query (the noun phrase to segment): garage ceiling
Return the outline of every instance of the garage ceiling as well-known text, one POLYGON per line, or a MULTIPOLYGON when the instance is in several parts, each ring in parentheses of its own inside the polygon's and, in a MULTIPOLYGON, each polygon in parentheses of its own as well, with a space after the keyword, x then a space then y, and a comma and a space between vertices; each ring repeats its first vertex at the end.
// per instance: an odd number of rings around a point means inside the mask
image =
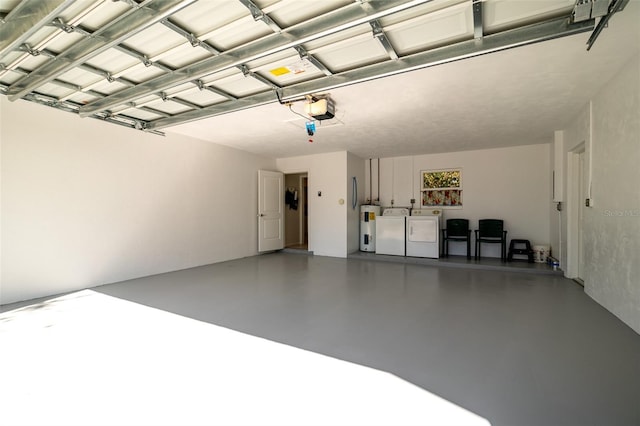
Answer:
POLYGON ((279 157, 347 149, 363 157, 417 154, 541 142, 558 124, 558 118, 568 119, 589 99, 588 95, 638 50, 637 5, 623 0, 579 0, 577 9, 574 0, 356 0, 309 1, 303 0, 0 0, 0 91, 11 100, 25 99, 81 115, 153 133, 176 132, 268 156, 279 157), (317 122, 312 145, 306 132, 304 106, 310 96, 329 96, 337 103, 336 118, 317 122), (596 44, 586 53, 588 37, 626 14, 636 19, 629 32, 620 32, 625 49, 596 44))

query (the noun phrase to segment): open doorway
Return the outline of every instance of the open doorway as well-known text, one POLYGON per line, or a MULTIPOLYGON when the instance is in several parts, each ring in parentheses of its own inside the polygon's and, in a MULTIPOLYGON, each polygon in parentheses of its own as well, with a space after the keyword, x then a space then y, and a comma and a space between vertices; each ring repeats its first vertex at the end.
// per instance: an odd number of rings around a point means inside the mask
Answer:
POLYGON ((304 250, 308 250, 308 177, 307 173, 285 174, 285 248, 304 250))

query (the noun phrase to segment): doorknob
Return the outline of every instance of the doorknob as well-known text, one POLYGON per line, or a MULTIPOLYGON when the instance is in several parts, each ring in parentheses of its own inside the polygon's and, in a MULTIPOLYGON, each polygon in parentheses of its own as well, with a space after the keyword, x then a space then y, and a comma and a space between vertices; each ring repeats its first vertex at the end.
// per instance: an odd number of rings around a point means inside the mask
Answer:
POLYGON ((257 216, 262 217, 266 216, 265 215, 261 213, 257 216))

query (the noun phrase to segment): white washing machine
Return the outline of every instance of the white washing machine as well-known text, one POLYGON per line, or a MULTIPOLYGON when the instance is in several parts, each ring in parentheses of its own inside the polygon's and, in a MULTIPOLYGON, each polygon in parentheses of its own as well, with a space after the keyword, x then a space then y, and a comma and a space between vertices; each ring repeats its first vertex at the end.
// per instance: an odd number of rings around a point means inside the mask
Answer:
POLYGON ((411 215, 407 218, 406 235, 406 256, 433 258, 439 258, 439 247, 440 221, 442 217, 442 211, 437 209, 413 209, 411 215))
POLYGON ((409 209, 405 208, 388 208, 383 211, 382 215, 376 221, 376 245, 375 250, 376 254, 381 254, 405 256, 405 249, 406 219, 409 214, 409 209))

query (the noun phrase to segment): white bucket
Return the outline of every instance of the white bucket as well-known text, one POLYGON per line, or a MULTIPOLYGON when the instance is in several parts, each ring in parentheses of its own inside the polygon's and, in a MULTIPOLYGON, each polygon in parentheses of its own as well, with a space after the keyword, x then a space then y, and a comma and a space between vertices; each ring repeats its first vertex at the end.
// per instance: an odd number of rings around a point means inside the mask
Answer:
POLYGON ((547 259, 547 258, 550 254, 550 246, 546 245, 536 245, 534 246, 533 247, 533 252, 534 262, 539 263, 546 263, 547 259))

